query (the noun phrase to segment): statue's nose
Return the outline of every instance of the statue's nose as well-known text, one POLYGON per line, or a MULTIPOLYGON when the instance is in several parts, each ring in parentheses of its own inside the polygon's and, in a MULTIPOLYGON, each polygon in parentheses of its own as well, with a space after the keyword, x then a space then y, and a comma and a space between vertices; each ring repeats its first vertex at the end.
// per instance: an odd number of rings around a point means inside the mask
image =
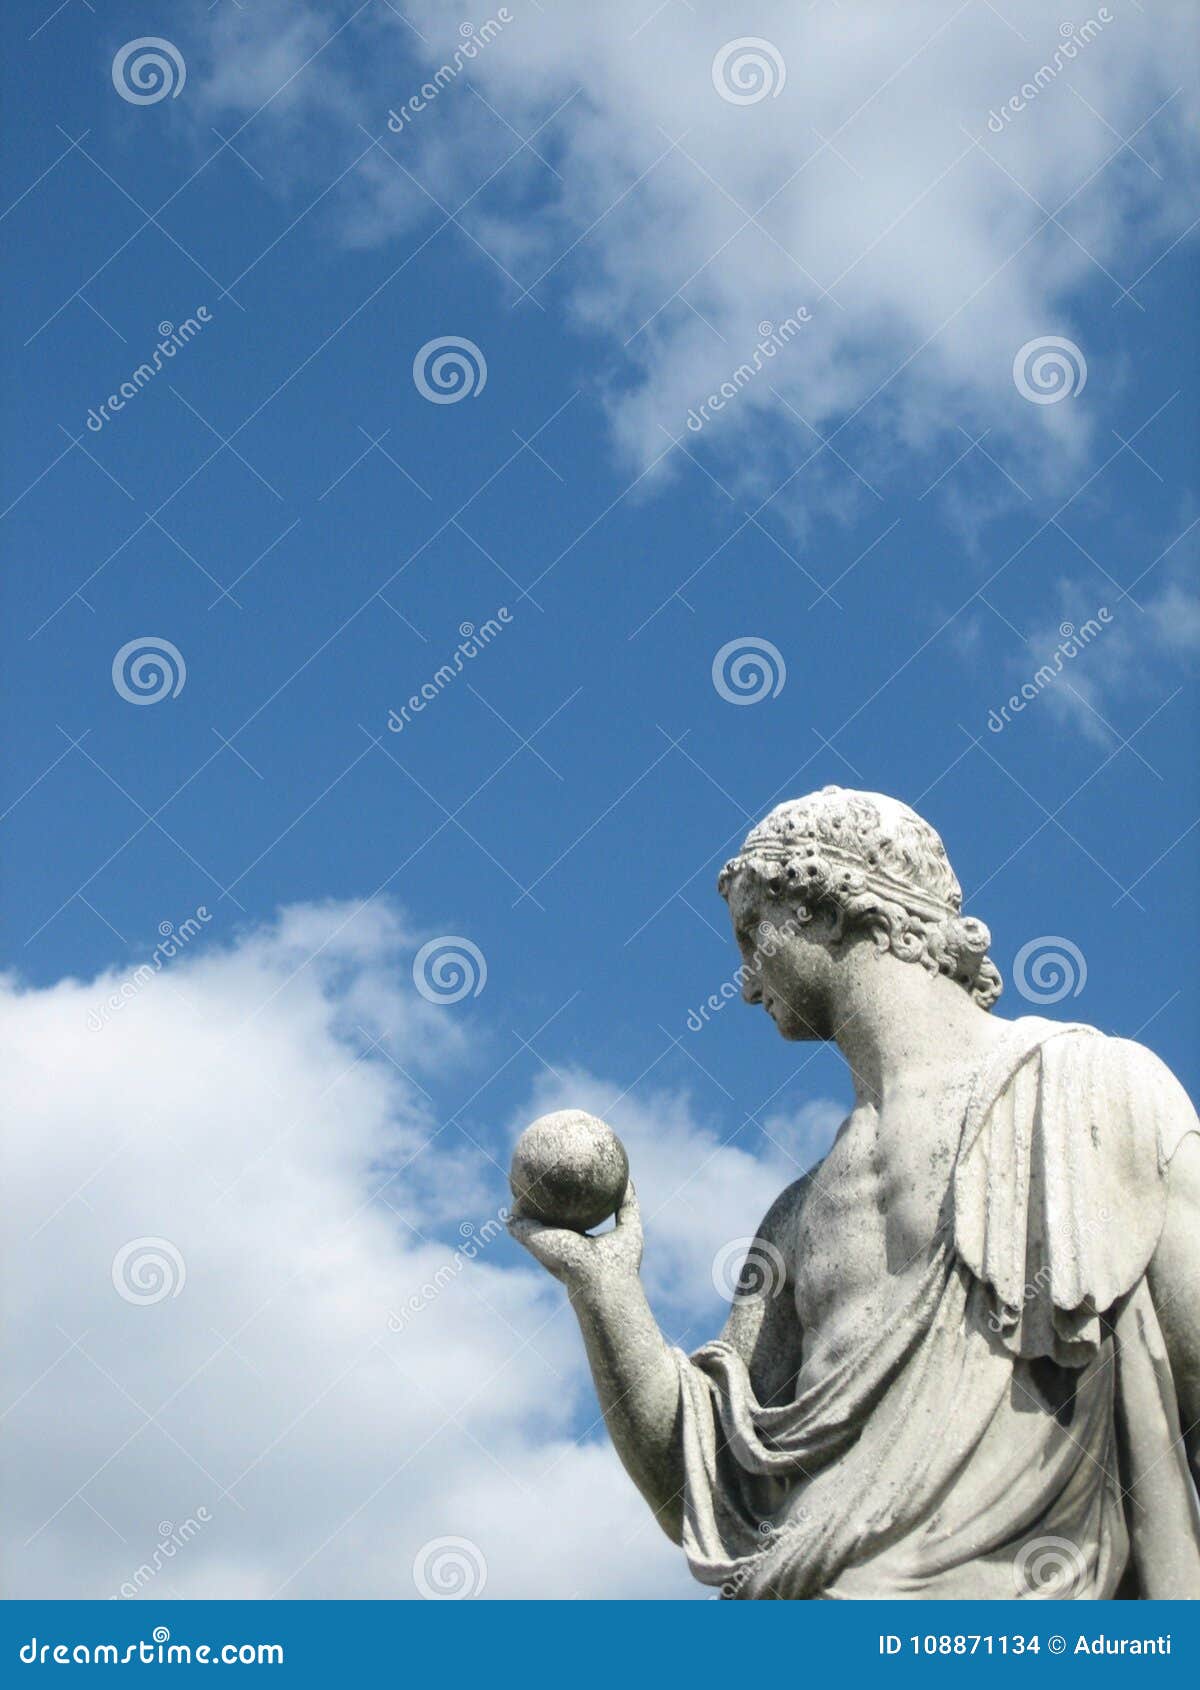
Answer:
POLYGON ((752 1005, 762 1002, 762 993, 761 978, 757 968, 752 966, 747 968, 743 982, 742 998, 745 1002, 752 1005))

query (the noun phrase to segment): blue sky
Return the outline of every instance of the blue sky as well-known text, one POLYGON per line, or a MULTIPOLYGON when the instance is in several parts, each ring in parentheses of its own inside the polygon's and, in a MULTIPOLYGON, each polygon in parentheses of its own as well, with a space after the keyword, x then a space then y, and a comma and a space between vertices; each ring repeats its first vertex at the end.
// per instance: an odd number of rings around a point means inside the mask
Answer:
MULTIPOLYGON (((1128 4, 996 134, 986 124, 1061 39, 1033 5, 922 4, 857 41, 835 8, 617 6, 601 37, 583 7, 509 8, 513 20, 396 136, 385 120, 453 50, 462 18, 445 6, 116 5, 8 7, 6 631, 6 965, 40 1002, 63 980, 121 979, 202 905, 211 917, 178 968, 180 991, 201 955, 246 957, 283 906, 338 907, 310 949, 341 959, 324 986, 352 1061, 389 1066, 413 1039, 425 1119, 484 1215, 505 1195, 499 1169, 521 1112, 576 1070, 636 1103, 687 1095, 688 1124, 773 1169, 766 1116, 805 1123, 805 1105, 849 1096, 837 1053, 783 1045, 763 1018, 732 1006, 691 1034, 686 1018, 737 966, 715 875, 750 824, 774 803, 832 781, 902 796, 937 825, 1007 983, 1000 1014, 1040 1009, 1011 986, 1013 958, 1029 941, 1066 938, 1086 962, 1086 984, 1045 1011, 1145 1039, 1197 1093, 1195 949, 1196 354, 1182 9, 1153 24, 1128 4), (412 955, 442 935, 467 937, 487 960, 484 990, 415 1023, 412 955), (777 40, 787 82, 751 105, 721 99, 709 75, 715 50, 741 35, 777 40), (187 666, 179 694, 139 708, 113 687, 113 655, 143 635, 174 644, 187 666), (140 36, 167 36, 187 68, 178 96, 132 104, 113 87, 113 55, 140 36), (487 381, 459 403, 431 404, 412 377, 420 348, 452 335, 480 350, 487 381), (750 707, 723 698, 712 677, 717 651, 748 638, 777 648, 783 686, 750 707), (1071 342, 1087 380, 1051 405, 1023 398, 1012 374, 1021 347, 1048 337, 1071 342), (686 416, 800 305, 812 321, 700 432, 686 416), (117 416, 89 431, 87 416, 201 305, 211 319, 117 416), (501 606, 504 630, 399 734, 387 720, 501 606), (1104 630, 999 733, 988 719, 1101 606, 1104 630), (338 995, 369 951, 379 1014, 366 1033, 338 995)), ((699 1339, 720 1319, 706 1286, 663 1291, 665 1319, 699 1339)), ((463 1211, 448 1203, 423 1230, 454 1245, 463 1211)), ((585 1389, 562 1436, 592 1427, 585 1389)), ((741 1214, 712 1222, 723 1239, 754 1225, 741 1214)), ((497 1274, 525 1274, 506 1241, 497 1274)), ((129 1225, 171 1236, 152 1212, 129 1225)))

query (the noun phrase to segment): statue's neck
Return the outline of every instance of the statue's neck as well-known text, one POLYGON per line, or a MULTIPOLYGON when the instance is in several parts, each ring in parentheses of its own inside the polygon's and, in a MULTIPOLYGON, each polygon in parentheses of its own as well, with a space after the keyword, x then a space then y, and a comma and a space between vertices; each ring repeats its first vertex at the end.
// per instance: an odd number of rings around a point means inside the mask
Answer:
POLYGON ((916 962, 901 962, 892 954, 861 953, 856 966, 848 970, 834 1005, 832 1033, 852 1073, 858 1104, 882 1107, 889 1096, 921 1079, 983 1059, 1004 1027, 979 1007, 962 987, 942 976, 933 976, 916 962))

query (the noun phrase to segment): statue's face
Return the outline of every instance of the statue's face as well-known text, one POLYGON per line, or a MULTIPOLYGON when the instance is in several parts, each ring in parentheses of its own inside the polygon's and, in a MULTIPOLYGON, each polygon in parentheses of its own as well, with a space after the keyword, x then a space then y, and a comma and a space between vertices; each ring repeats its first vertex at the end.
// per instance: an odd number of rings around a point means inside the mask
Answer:
POLYGON ((730 889, 729 908, 745 971, 742 995, 747 1004, 761 1004, 784 1039, 799 1041, 824 1040, 835 1036, 832 1011, 835 965, 830 943, 833 923, 819 914, 802 923, 787 905, 764 897, 753 885, 742 885, 738 879, 730 889))

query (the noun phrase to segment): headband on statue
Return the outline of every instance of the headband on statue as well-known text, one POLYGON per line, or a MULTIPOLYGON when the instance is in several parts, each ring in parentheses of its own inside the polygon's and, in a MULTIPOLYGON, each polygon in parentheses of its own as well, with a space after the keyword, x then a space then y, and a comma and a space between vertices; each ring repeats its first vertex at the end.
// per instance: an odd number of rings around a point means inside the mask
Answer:
POLYGON ((871 894, 928 921, 942 921, 960 916, 962 895, 938 833, 908 806, 885 795, 831 787, 778 806, 751 830, 739 854, 727 863, 718 882, 723 894, 736 874, 748 869, 764 880, 774 894, 833 895, 844 901, 871 894))
POLYGON ((866 863, 861 852, 815 838, 796 837, 783 841, 776 838, 757 839, 752 832, 741 852, 726 863, 721 876, 722 891, 738 872, 748 869, 758 873, 776 892, 815 896, 836 890, 848 898, 871 892, 927 920, 946 920, 960 914, 961 899, 954 903, 890 873, 879 865, 866 863))

